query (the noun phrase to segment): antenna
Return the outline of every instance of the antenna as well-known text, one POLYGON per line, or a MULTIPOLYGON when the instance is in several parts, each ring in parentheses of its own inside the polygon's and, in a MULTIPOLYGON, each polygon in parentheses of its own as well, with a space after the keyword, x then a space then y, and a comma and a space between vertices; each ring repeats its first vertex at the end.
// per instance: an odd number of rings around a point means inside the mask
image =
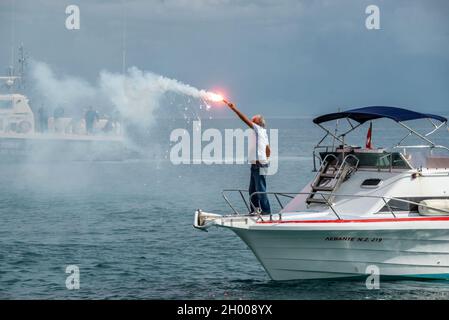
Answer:
POLYGON ((15 7, 15 0, 11 0, 12 11, 11 18, 11 40, 10 38, 11 44, 11 57, 9 71, 9 75, 12 76, 14 75, 15 55, 15 7))
POLYGON ((122 13, 123 11, 122 20, 122 73, 125 74, 126 70, 126 26, 127 28, 126 19, 127 18, 126 13, 125 0, 123 0, 122 3, 123 8, 122 13))
MULTIPOLYGON (((335 127, 333 140, 332 145, 332 149, 336 148, 335 147, 336 138, 334 137, 336 137, 338 133, 339 119, 337 119, 336 122, 335 127)), ((339 108, 338 107, 337 112, 341 112, 341 108, 339 108)))
POLYGON ((19 48, 19 56, 18 60, 19 64, 19 72, 18 76, 19 80, 19 88, 24 89, 25 89, 26 81, 25 75, 25 71, 27 64, 27 60, 28 58, 26 52, 25 52, 23 43, 22 42, 19 48))

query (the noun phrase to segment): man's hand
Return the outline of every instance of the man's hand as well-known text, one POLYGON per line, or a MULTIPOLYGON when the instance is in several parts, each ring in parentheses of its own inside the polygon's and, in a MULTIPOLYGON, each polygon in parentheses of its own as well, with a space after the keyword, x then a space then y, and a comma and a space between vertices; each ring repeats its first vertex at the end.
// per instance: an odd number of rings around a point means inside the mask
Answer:
POLYGON ((227 100, 223 100, 223 102, 227 104, 230 108, 234 110, 236 107, 234 103, 226 101, 227 100))
POLYGON ((267 158, 270 158, 271 152, 270 146, 268 144, 266 147, 266 154, 267 158))
POLYGON ((230 109, 234 111, 242 121, 246 123, 250 128, 253 128, 253 124, 244 114, 239 111, 234 103, 223 100, 223 102, 224 102, 228 105, 230 109))

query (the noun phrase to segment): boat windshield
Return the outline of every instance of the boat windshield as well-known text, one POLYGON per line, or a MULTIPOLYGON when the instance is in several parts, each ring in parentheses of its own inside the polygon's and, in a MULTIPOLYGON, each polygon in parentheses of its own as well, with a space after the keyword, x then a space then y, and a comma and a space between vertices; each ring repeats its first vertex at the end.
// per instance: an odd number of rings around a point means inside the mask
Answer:
MULTIPOLYGON (((346 154, 349 154, 345 151, 354 152, 354 156, 359 160, 359 167, 394 168, 406 169, 423 167, 432 168, 449 168, 449 161, 447 155, 442 155, 436 154, 442 152, 448 152, 449 148, 444 145, 429 139, 429 136, 433 134, 445 126, 448 121, 446 117, 430 114, 421 113, 397 107, 379 106, 372 106, 361 108, 353 109, 342 112, 332 113, 315 118, 313 122, 325 131, 325 135, 314 148, 314 168, 316 171, 316 166, 315 159, 320 158, 316 152, 317 150, 334 151, 344 150, 346 154), (382 149, 374 149, 364 150, 359 147, 353 147, 347 143, 346 136, 360 127, 366 122, 383 118, 390 119, 409 132, 401 140, 389 149, 403 149, 402 153, 398 152, 387 152, 382 149), (420 130, 414 129, 407 122, 422 119, 427 119, 432 125, 430 129, 426 128, 424 133, 420 130), (337 130, 339 123, 337 121, 335 130, 327 128, 322 124, 339 119, 347 119, 347 125, 345 124, 343 130, 337 130), (422 149, 427 151, 427 155, 423 154, 415 154, 415 149, 422 149), (333 149, 336 143, 341 145, 337 150, 333 149), (326 145, 330 138, 332 138, 332 144, 326 145), (419 140, 417 145, 415 141, 411 142, 412 139, 419 140)), ((440 143, 444 143, 444 138, 440 143)), ((321 160, 325 159, 321 155, 321 160)))
MULTIPOLYGON (((354 155, 359 161, 358 168, 394 169, 412 169, 408 163, 404 158, 402 154, 398 152, 389 152, 383 151, 381 152, 353 152, 345 153, 345 155, 350 154, 354 155)), ((340 152, 324 152, 319 154, 323 160, 328 154, 332 154, 336 156, 341 162, 343 154, 340 152)))

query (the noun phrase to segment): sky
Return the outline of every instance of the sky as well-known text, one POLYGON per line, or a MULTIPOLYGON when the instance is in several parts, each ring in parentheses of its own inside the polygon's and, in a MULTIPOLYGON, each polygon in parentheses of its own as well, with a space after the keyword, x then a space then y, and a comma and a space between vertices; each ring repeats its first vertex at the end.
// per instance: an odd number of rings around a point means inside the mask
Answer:
POLYGON ((132 66, 178 80, 201 89, 220 90, 248 114, 262 113, 268 117, 291 117, 314 116, 341 109, 371 105, 388 105, 408 107, 421 112, 445 112, 449 107, 449 1, 443 0, 339 0, 241 0, 122 0, 0 0, 0 71, 5 71, 11 60, 11 48, 23 43, 32 60, 45 62, 58 74, 79 77, 95 83, 101 71, 122 72, 122 47, 125 42, 127 68, 132 66), (80 30, 69 30, 65 27, 66 7, 72 4, 80 7, 80 30), (380 10, 380 30, 368 30, 364 24, 368 15, 364 12, 368 5, 377 5, 380 10))

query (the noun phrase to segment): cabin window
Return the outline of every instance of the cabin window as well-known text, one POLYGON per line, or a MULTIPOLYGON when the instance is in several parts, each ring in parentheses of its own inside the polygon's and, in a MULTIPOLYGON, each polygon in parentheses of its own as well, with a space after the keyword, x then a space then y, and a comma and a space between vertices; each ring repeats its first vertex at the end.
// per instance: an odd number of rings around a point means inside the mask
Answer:
MULTIPOLYGON (((381 212, 392 212, 390 211, 397 212, 405 211, 408 212, 417 212, 417 206, 413 206, 412 204, 398 200, 394 199, 388 200, 388 204, 383 207, 380 211, 381 212)), ((410 199, 404 199, 407 200, 412 200, 410 199)))
POLYGON ((387 203, 379 212, 382 213, 387 213, 392 211, 395 212, 404 212, 404 211, 408 212, 417 213, 419 212, 418 208, 418 204, 422 201, 424 200, 435 199, 449 199, 449 198, 431 197, 405 197, 407 198, 390 199, 387 203), (405 200, 411 202, 405 202, 400 200, 405 200))
POLYGON ((364 188, 377 188, 380 184, 381 186, 382 180, 377 178, 373 178, 371 179, 366 179, 366 180, 362 182, 361 187, 364 188))
POLYGON ((13 105, 11 100, 0 100, 0 109, 10 109, 14 106, 13 105))

